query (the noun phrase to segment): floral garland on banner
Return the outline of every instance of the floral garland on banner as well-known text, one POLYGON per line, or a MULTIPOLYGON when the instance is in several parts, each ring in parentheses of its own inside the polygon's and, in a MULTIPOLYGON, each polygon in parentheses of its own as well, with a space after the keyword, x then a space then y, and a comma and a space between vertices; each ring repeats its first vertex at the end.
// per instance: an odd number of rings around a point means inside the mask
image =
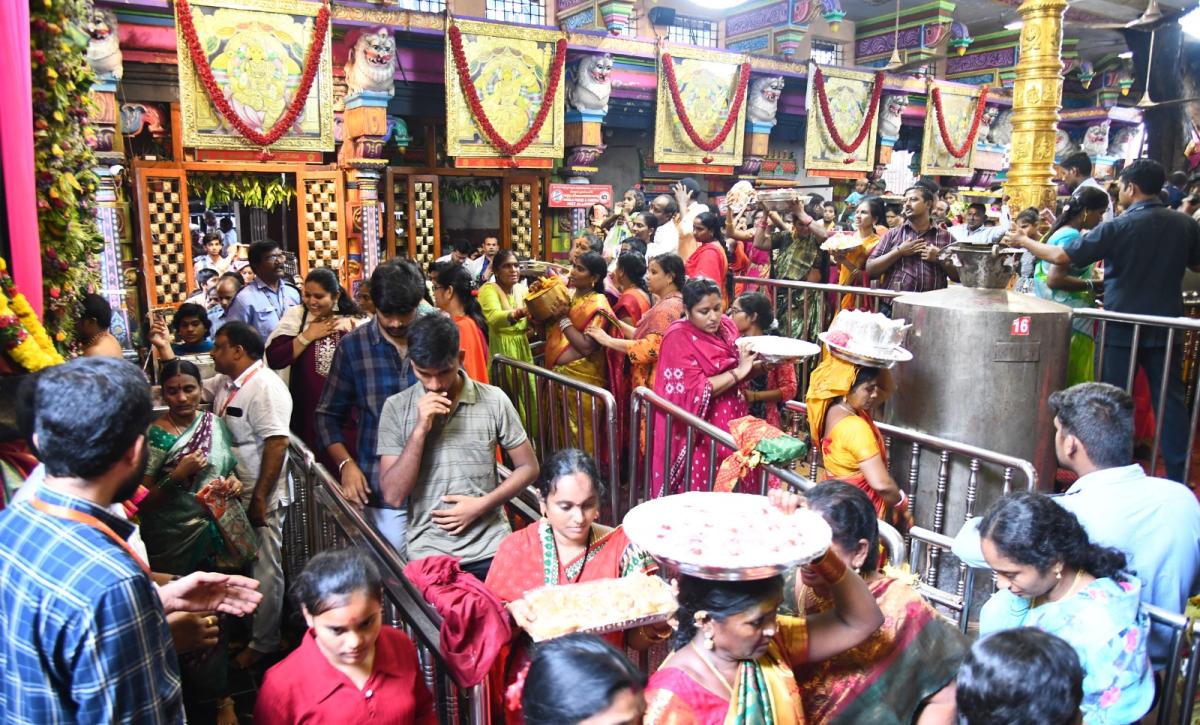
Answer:
POLYGON ((188 49, 189 55, 210 100, 219 113, 246 139, 257 145, 265 147, 274 144, 299 118, 307 101, 318 69, 327 34, 330 16, 329 3, 325 0, 317 13, 313 38, 309 45, 300 84, 284 113, 267 133, 262 133, 251 127, 237 115, 217 83, 207 57, 203 50, 194 24, 191 10, 187 0, 175 0, 178 22, 188 49))
MULTIPOLYGON (((733 101, 730 107, 730 112, 721 128, 711 140, 701 138, 692 124, 683 103, 676 79, 672 57, 669 53, 663 53, 662 57, 664 74, 668 85, 673 105, 684 129, 691 142, 698 148, 710 154, 723 144, 735 124, 745 98, 751 67, 750 62, 743 62, 739 67, 739 78, 733 101)), ((702 159, 703 163, 708 164, 712 162, 712 157, 707 156, 702 159)))
POLYGON ((27 371, 32 373, 63 362, 63 358, 59 354, 26 298, 17 289, 8 271, 4 260, 0 258, 0 347, 18 364, 27 371))
POLYGON ((824 75, 819 67, 815 67, 815 71, 813 80, 819 107, 827 130, 831 139, 837 147, 847 154, 852 154, 864 141, 873 125, 874 118, 879 106, 883 86, 884 76, 882 72, 876 72, 874 79, 874 85, 871 98, 861 126, 854 139, 850 143, 846 143, 839 133, 832 117, 826 92, 824 75))
POLYGON ((986 100, 989 92, 989 87, 985 84, 981 90, 970 128, 963 145, 959 148, 952 143, 945 122, 940 90, 938 87, 934 87, 931 95, 937 119, 940 136, 946 150, 953 158, 961 159, 966 156, 974 143, 986 104, 986 100))
POLYGON ((470 77, 469 64, 464 51, 461 30, 455 25, 450 25, 449 36, 453 60, 461 89, 475 119, 490 144, 504 156, 515 157, 525 150, 538 136, 554 103, 566 58, 567 40, 561 37, 555 44, 555 54, 540 108, 529 128, 523 136, 512 144, 504 139, 495 128, 488 117, 475 86, 470 77))

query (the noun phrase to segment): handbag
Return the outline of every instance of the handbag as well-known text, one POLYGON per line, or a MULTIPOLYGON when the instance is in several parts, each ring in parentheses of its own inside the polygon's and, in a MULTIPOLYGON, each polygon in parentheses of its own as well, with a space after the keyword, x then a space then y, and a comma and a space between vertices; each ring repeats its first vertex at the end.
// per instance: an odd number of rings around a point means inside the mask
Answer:
POLYGON ((224 569, 241 569, 257 559, 257 538, 241 503, 236 497, 226 497, 214 487, 221 479, 213 479, 195 494, 196 500, 211 517, 221 535, 226 549, 216 555, 215 560, 217 567, 224 569))

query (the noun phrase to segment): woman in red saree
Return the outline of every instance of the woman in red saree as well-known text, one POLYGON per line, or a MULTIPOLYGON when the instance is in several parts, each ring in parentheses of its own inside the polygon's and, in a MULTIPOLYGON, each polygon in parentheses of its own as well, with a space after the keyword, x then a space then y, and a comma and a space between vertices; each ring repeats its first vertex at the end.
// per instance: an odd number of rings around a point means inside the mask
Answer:
MULTIPOLYGON (((951 725, 955 722, 954 679, 968 648, 967 640, 954 625, 940 616, 903 575, 880 570, 878 523, 872 504, 859 488, 840 481, 826 481, 805 492, 809 507, 822 515, 833 531, 831 549, 849 566, 859 571, 884 616, 884 624, 860 645, 824 661, 805 663, 794 668, 807 725, 868 723, 934 725, 951 725)), ((796 591, 796 601, 806 618, 832 609, 833 603, 827 588, 786 586, 785 591, 796 591)))
POLYGON ((613 308, 615 316, 625 325, 636 326, 651 306, 650 298, 645 279, 647 268, 646 260, 643 254, 636 252, 624 252, 618 257, 616 266, 611 275, 614 284, 620 292, 619 298, 613 308))
POLYGON ((907 498, 889 473, 886 448, 882 436, 870 415, 874 407, 888 398, 894 390, 893 378, 887 369, 857 366, 834 355, 826 347, 820 363, 812 372, 806 398, 808 421, 812 440, 821 446, 823 467, 828 477, 837 478, 857 486, 865 492, 876 509, 878 517, 904 531, 911 527, 907 498))
MULTIPOLYGON (((651 573, 657 570, 656 562, 631 543, 620 526, 614 529, 596 523, 606 490, 592 459, 579 449, 563 449, 552 455, 543 465, 538 483, 543 519, 501 540, 485 584, 508 608, 518 626, 524 628, 530 621, 530 613, 523 599, 526 593, 541 587, 616 578, 636 573, 651 573)), ((644 649, 651 642, 665 639, 669 632, 665 625, 607 634, 603 637, 622 651, 628 646, 644 649)), ((504 668, 506 686, 514 682, 529 661, 529 639, 522 629, 514 629, 516 637, 504 668)))
MULTIPOLYGON (((671 324, 663 338, 655 385, 655 393, 726 432, 730 421, 749 414, 741 391, 757 357, 741 350, 734 344, 739 335, 735 323, 723 315, 720 290, 716 282, 706 278, 690 279, 683 287, 682 298, 688 316, 671 324)), ((651 496, 708 488, 708 471, 711 465, 713 472, 732 451, 724 446, 715 446, 715 460, 710 461, 709 446, 702 436, 695 437, 694 451, 687 450, 687 427, 678 421, 673 421, 670 440, 666 440, 666 413, 655 410, 651 496), (690 464, 690 480, 683 480, 690 464)))
POLYGON ((726 248, 726 243, 722 228, 721 217, 713 212, 703 212, 695 217, 693 224, 693 236, 697 244, 696 249, 686 259, 686 273, 688 278, 706 277, 719 285, 723 306, 727 308, 732 292, 732 280, 728 276, 730 261, 726 248))

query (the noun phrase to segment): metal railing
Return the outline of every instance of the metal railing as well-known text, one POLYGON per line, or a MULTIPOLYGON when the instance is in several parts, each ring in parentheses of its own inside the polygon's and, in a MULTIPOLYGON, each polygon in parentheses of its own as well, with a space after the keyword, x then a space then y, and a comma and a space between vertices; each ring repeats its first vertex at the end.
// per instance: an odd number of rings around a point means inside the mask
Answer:
POLYGON ((459 688, 451 677, 439 647, 441 617, 403 572, 406 561, 363 517, 359 509, 344 498, 339 486, 300 439, 293 434, 290 438, 288 464, 294 496, 286 514, 283 533, 285 577, 290 581, 315 554, 327 550, 353 546, 369 553, 379 566, 384 581, 385 621, 405 631, 414 642, 425 681, 432 693, 439 722, 448 725, 489 725, 491 716, 486 682, 468 689, 459 688))
MULTIPOLYGON (((843 295, 851 295, 854 308, 878 312, 881 304, 905 293, 890 290, 822 283, 736 276, 733 281, 754 287, 768 296, 774 304, 779 335, 815 342, 818 333, 825 331, 840 308, 843 295)), ((799 373, 797 377, 799 395, 803 397, 814 360, 808 359, 798 364, 799 373)))
MULTIPOLYGON (((1196 428, 1200 418, 1200 395, 1195 394, 1200 367, 1200 320, 1193 317, 1170 317, 1128 314, 1096 309, 1075 309, 1072 316, 1097 321, 1095 379, 1116 384, 1132 394, 1139 361, 1139 344, 1144 342, 1147 332, 1165 330, 1164 359, 1157 370, 1142 365, 1151 383, 1152 404, 1155 412, 1155 425, 1150 462, 1150 472, 1156 471, 1165 429, 1164 409, 1179 404, 1178 414, 1187 420, 1172 420, 1173 426, 1188 425, 1186 442, 1181 474, 1168 471, 1169 476, 1185 482, 1190 481, 1192 452, 1196 442, 1196 428), (1109 325, 1132 327, 1128 344, 1112 342, 1109 325), (1182 401, 1169 401, 1172 389, 1182 397, 1182 401), (1105 371, 1106 365, 1121 364, 1123 369, 1105 371), (1190 415, 1186 411, 1191 390, 1190 415)), ((1179 435, 1181 431, 1171 430, 1170 435, 1179 435)))
POLYGON ((618 427, 617 402, 611 392, 579 381, 547 369, 500 355, 492 357, 491 382, 505 392, 516 407, 523 426, 529 435, 538 459, 544 462, 552 453, 565 448, 579 448, 593 456, 606 480, 611 482, 611 512, 620 512, 620 461, 618 457, 618 427))
POLYGON ((1163 625, 1171 630, 1168 664, 1160 673, 1156 725, 1189 725, 1193 723, 1200 672, 1200 628, 1195 621, 1190 621, 1182 615, 1173 613, 1143 602, 1142 607, 1149 615, 1152 625, 1163 625))
MULTIPOLYGON (((647 388, 639 387, 633 392, 630 426, 630 441, 638 441, 641 434, 645 436, 646 450, 643 455, 638 445, 631 443, 629 453, 629 494, 627 503, 630 508, 653 497, 652 465, 654 460, 662 460, 666 471, 679 452, 672 444, 672 431, 681 425, 687 430, 684 451, 694 451, 697 445, 707 445, 708 459, 704 490, 712 490, 718 464, 716 457, 718 446, 734 451, 737 447, 731 435, 663 398, 647 388), (656 439, 657 414, 663 413, 663 450, 657 450, 656 439)), ((743 488, 744 492, 767 493, 770 477, 774 477, 798 491, 805 491, 813 484, 796 472, 765 463, 755 471, 753 483, 743 488)), ((692 481, 693 455, 687 454, 685 458, 684 482, 692 481)), ((669 482, 665 481, 657 497, 669 495, 669 482)))
POLYGON ((915 525, 908 533, 910 543, 909 562, 911 571, 920 578, 915 588, 930 602, 952 612, 951 617, 962 631, 966 634, 973 609, 972 603, 975 593, 975 569, 964 566, 955 592, 949 592, 937 587, 937 568, 942 554, 950 552, 953 545, 953 538, 915 525))

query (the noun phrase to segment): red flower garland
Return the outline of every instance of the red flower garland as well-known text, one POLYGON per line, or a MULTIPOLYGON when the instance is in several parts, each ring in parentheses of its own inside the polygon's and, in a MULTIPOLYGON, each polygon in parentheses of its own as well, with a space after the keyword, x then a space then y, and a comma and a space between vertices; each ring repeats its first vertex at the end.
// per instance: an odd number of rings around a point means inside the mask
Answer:
POLYGON ((863 123, 853 141, 847 144, 841 136, 833 120, 829 107, 826 93, 824 76, 819 67, 815 67, 814 81, 817 100, 824 122, 831 138, 836 146, 847 154, 852 154, 864 141, 873 125, 874 118, 878 108, 883 87, 884 76, 882 72, 876 72, 874 80, 874 85, 870 102, 864 117, 863 123))
POLYGON ((469 75, 469 65, 464 52, 461 31, 457 26, 451 25, 449 32, 452 54, 461 89, 474 117, 489 142, 495 148, 504 156, 515 157, 527 148, 536 138, 553 106, 564 66, 568 42, 562 37, 555 43, 555 55, 540 108, 528 131, 516 143, 510 143, 501 137, 490 121, 482 104, 477 90, 469 75))
POLYGON ((285 112, 265 135, 252 128, 239 117, 217 84, 211 67, 201 45, 187 0, 175 0, 178 23, 184 37, 192 62, 213 105, 225 120, 246 139, 259 146, 269 146, 276 142, 298 119, 306 103, 320 63, 320 58, 328 32, 330 13, 328 2, 323 2, 316 17, 313 39, 309 46, 300 84, 285 112))
POLYGON ((989 87, 985 84, 981 90, 971 127, 964 143, 961 147, 956 147, 951 141, 945 123, 940 91, 938 87, 934 87, 931 95, 937 119, 940 135, 945 148, 954 158, 961 159, 965 157, 973 144, 980 124, 982 115, 985 109, 989 87))
MULTIPOLYGON (((706 140, 699 136, 691 122, 683 103, 677 83, 671 56, 669 53, 662 53, 663 68, 674 107, 686 133, 693 144, 698 148, 706 152, 713 152, 723 144, 737 119, 741 106, 744 101, 751 67, 749 62, 745 62, 740 65, 738 83, 729 114, 720 130, 711 140, 706 140)), ((704 163, 711 163, 712 157, 704 157, 704 163)))

